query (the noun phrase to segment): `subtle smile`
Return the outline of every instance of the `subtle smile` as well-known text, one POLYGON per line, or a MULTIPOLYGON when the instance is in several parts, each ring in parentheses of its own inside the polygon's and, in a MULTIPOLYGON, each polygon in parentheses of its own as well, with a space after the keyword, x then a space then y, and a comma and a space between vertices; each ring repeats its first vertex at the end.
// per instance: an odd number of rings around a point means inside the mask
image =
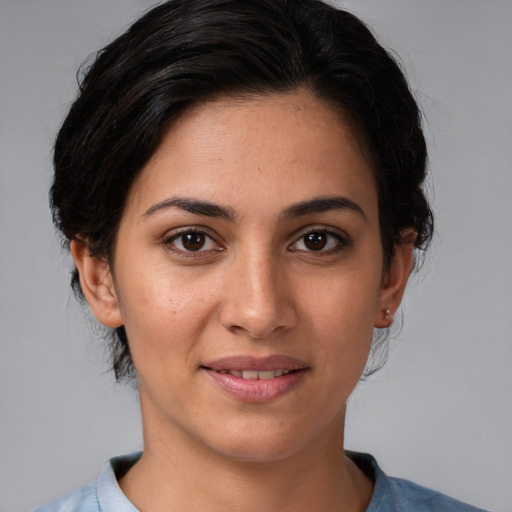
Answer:
POLYGON ((219 370, 218 372, 222 374, 229 374, 241 378, 250 380, 254 380, 258 379, 265 380, 273 379, 287 374, 296 370, 287 369, 265 370, 261 371, 251 370, 244 370, 242 371, 229 369, 231 370, 219 370))
POLYGON ((250 403, 264 403, 275 399, 291 390, 297 386, 309 369, 305 363, 294 358, 278 355, 261 358, 256 358, 249 356, 236 356, 220 359, 201 366, 201 368, 221 389, 239 400, 250 403))

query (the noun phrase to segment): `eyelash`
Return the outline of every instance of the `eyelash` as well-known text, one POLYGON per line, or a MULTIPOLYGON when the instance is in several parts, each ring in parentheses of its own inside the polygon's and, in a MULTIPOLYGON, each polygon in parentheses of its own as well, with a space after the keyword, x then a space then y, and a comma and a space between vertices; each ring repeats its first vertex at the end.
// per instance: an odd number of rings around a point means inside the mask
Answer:
MULTIPOLYGON (((348 237, 344 236, 337 232, 321 227, 317 228, 311 227, 298 236, 293 243, 288 246, 290 251, 295 252, 311 253, 319 256, 333 254, 340 252, 350 246, 350 241, 348 237), (309 235, 324 235, 331 239, 334 238, 336 242, 334 246, 324 250, 323 246, 319 250, 309 249, 299 249, 292 247, 300 243, 305 244, 305 237, 309 235)), ((196 228, 187 227, 171 235, 163 240, 163 245, 181 256, 188 257, 200 257, 205 255, 204 253, 220 252, 225 248, 220 244, 210 235, 205 230, 196 228), (216 249, 203 249, 204 244, 197 250, 188 250, 183 245, 183 237, 187 235, 199 235, 205 237, 206 243, 215 243, 216 249), (181 239, 182 248, 176 247, 176 242, 181 239)), ((327 240, 325 245, 329 245, 329 240, 327 240)))
MULTIPOLYGON (((349 238, 333 230, 328 229, 324 227, 310 227, 300 235, 293 244, 290 245, 290 250, 299 252, 299 251, 313 254, 321 256, 333 254, 337 253, 347 248, 350 244, 349 238), (323 247, 318 250, 299 249, 291 248, 295 245, 301 243, 305 244, 305 240, 308 235, 324 235, 336 241, 335 246, 324 250, 323 247)), ((325 243, 329 245, 329 240, 325 243)))
POLYGON ((188 257, 197 257, 204 256, 204 253, 218 252, 224 249, 220 244, 216 242, 212 236, 202 229, 187 227, 167 237, 163 241, 163 245, 181 256, 188 257), (187 250, 186 248, 180 248, 176 247, 176 241, 181 240, 181 245, 183 246, 183 237, 187 235, 198 235, 203 236, 206 240, 214 243, 217 249, 203 249, 202 247, 198 250, 187 250))

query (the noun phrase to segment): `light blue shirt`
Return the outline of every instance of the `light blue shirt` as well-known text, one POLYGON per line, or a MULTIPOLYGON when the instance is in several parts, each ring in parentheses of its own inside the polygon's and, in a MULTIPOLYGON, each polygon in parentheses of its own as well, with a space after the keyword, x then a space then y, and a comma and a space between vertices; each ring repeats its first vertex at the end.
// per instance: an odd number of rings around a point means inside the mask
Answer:
MULTIPOLYGON (((366 512, 484 512, 483 510, 463 503, 438 492, 418 485, 403 479, 389 477, 382 471, 373 457, 367 454, 348 452, 350 457, 360 468, 364 472, 375 481, 374 493, 366 512)), ((97 480, 50 503, 33 511, 35 512, 139 512, 123 493, 118 484, 115 473, 122 474, 139 459, 141 452, 131 455, 114 458, 107 462, 97 480)))

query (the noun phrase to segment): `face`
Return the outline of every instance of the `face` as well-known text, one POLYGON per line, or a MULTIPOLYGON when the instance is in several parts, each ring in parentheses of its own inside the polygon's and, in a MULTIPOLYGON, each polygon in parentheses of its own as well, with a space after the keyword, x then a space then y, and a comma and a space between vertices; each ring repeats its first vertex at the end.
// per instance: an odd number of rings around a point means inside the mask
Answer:
POLYGON ((110 294, 110 302, 87 297, 98 319, 109 326, 124 325, 139 378, 146 442, 177 438, 237 460, 269 460, 283 458, 329 438, 339 437, 343 427, 345 404, 363 370, 369 352, 374 325, 382 320, 383 310, 394 307, 399 286, 390 282, 384 270, 379 228, 377 192, 370 166, 348 125, 330 107, 308 93, 302 91, 248 100, 226 99, 199 105, 186 112, 173 126, 132 187, 119 228, 111 277, 107 269, 100 280, 110 294))

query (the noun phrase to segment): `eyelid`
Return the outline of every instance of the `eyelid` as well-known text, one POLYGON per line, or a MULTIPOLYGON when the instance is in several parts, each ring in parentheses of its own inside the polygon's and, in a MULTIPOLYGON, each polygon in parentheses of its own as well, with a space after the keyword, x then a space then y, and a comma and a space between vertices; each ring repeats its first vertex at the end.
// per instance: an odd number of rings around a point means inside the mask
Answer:
POLYGON ((294 234, 293 241, 288 247, 290 251, 304 252, 321 255, 322 254, 331 254, 344 249, 352 245, 352 241, 348 234, 341 230, 332 226, 318 225, 311 225, 301 229, 294 234), (299 243, 303 237, 311 233, 322 233, 336 238, 339 242, 334 248, 316 251, 312 250, 294 249, 293 245, 299 243))
MULTIPOLYGON (((216 234, 212 233, 210 229, 205 226, 183 226, 172 230, 162 237, 162 245, 174 252, 185 257, 197 257, 209 253, 221 251, 225 250, 225 244, 219 240, 220 237, 216 234), (177 248, 172 242, 187 233, 197 233, 203 235, 211 240, 216 245, 216 249, 211 249, 192 251, 177 248)), ((319 254, 330 254, 346 248, 352 245, 352 241, 349 235, 345 232, 336 227, 321 225, 310 225, 297 230, 293 235, 292 241, 288 246, 288 250, 306 252, 319 254), (310 233, 322 233, 336 238, 339 242, 336 247, 325 250, 320 250, 316 251, 312 250, 294 249, 293 246, 302 240, 301 238, 310 233)))
POLYGON ((184 226, 170 231, 163 238, 162 245, 177 254, 187 257, 197 257, 205 255, 203 254, 224 250, 223 244, 218 241, 218 237, 212 234, 210 230, 203 226, 184 226), (200 234, 211 240, 216 245, 216 249, 202 249, 194 251, 178 248, 172 243, 180 237, 189 233, 200 234))

